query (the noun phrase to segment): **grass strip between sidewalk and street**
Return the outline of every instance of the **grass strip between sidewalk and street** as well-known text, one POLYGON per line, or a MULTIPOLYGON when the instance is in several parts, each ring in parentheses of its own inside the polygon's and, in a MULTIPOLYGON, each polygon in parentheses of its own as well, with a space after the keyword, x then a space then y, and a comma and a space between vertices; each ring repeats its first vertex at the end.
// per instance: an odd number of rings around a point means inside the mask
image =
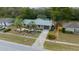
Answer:
POLYGON ((55 43, 46 41, 44 45, 45 48, 49 50, 58 51, 79 51, 79 46, 75 46, 63 44, 55 43))

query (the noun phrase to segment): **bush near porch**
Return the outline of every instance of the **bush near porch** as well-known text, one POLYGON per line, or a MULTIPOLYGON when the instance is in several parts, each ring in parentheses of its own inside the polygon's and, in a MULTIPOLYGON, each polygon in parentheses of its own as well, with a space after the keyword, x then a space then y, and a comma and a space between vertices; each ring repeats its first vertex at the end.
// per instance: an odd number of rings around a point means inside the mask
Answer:
POLYGON ((47 39, 51 40, 55 40, 56 38, 56 36, 54 34, 50 33, 48 33, 47 39))

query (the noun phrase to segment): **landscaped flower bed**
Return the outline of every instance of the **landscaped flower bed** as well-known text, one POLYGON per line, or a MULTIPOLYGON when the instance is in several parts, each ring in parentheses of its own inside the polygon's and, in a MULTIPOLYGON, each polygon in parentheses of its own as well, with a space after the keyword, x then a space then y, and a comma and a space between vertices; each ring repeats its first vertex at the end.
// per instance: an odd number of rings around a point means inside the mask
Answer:
POLYGON ((35 38, 39 38, 38 37, 40 34, 42 30, 38 31, 37 30, 34 32, 23 31, 19 32, 15 30, 17 29, 13 26, 12 26, 8 28, 11 28, 11 31, 7 33, 13 33, 14 34, 26 36, 35 38))

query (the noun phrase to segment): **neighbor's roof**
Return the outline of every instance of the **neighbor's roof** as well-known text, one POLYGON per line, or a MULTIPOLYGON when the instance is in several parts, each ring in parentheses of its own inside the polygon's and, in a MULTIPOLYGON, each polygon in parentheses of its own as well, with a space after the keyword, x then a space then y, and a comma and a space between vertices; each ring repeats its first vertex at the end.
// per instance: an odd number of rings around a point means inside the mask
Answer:
POLYGON ((32 20, 34 19, 24 19, 23 23, 24 21, 24 24, 28 25, 26 24, 29 24, 31 22, 35 22, 36 25, 43 25, 52 26, 52 20, 46 19, 37 18, 37 19, 32 20))
POLYGON ((79 22, 70 22, 72 23, 67 23, 64 25, 62 26, 65 28, 79 28, 79 22))
POLYGON ((11 22, 13 22, 11 21, 15 19, 13 18, 0 18, 0 22, 9 22, 7 23, 11 22))

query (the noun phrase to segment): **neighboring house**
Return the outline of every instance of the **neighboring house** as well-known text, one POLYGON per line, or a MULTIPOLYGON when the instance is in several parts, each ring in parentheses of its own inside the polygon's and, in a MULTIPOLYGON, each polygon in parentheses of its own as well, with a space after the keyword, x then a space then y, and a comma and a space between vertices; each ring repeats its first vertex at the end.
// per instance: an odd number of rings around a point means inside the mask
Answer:
POLYGON ((23 21, 25 25, 27 25, 32 22, 34 22, 39 28, 44 29, 51 29, 51 27, 55 24, 51 21, 53 20, 48 19, 44 19, 38 18, 36 19, 24 19, 24 21, 23 21))
POLYGON ((8 26, 12 24, 12 22, 13 18, 0 18, 0 25, 4 26, 8 26))
POLYGON ((75 33, 79 33, 79 22, 69 22, 71 23, 67 23, 64 25, 62 26, 64 27, 66 31, 71 31, 75 33))

